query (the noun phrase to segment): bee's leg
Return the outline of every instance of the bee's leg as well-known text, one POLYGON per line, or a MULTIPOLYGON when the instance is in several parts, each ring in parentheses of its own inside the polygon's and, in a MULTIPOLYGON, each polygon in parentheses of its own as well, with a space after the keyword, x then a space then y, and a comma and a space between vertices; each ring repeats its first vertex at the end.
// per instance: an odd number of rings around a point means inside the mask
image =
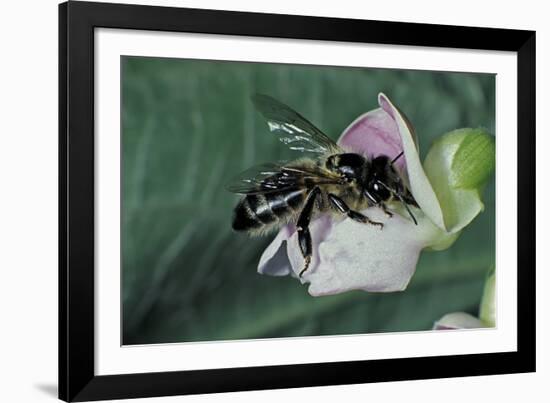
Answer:
POLYGON ((350 218, 354 220, 362 223, 366 223, 378 226, 382 229, 383 227, 383 223, 378 222, 370 220, 368 217, 356 211, 350 209, 347 205, 342 199, 337 196, 333 194, 329 194, 328 197, 329 200, 336 209, 342 213, 347 215, 350 218))
POLYGON ((382 209, 386 215, 386 216, 390 218, 393 217, 393 213, 392 212, 388 210, 387 205, 386 207, 385 203, 380 203, 379 205, 382 209))
POLYGON ((308 195, 297 222, 298 240, 301 252, 304 258, 304 267, 299 274, 299 277, 302 277, 303 273, 307 270, 311 262, 312 250, 312 242, 311 235, 309 231, 309 225, 313 210, 314 205, 317 198, 320 193, 320 189, 316 186, 308 195))

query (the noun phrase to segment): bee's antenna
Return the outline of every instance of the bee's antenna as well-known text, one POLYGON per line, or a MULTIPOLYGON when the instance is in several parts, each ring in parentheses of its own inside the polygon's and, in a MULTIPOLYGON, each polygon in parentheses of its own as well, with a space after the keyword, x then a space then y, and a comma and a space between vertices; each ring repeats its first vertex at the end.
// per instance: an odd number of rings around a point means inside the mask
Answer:
POLYGON ((376 181, 389 191, 400 200, 400 201, 404 206, 408 213, 412 219, 415 225, 419 225, 416 219, 405 200, 404 200, 400 194, 396 192, 384 183, 380 181, 376 181))
POLYGON ((404 152, 405 151, 400 151, 402 152, 398 154, 391 162, 391 164, 392 164, 398 160, 399 158, 403 156, 404 152))
POLYGON ((408 205, 399 194, 395 193, 394 193, 399 199, 402 203, 411 217, 415 225, 418 225, 418 223, 415 217, 409 208, 408 205))

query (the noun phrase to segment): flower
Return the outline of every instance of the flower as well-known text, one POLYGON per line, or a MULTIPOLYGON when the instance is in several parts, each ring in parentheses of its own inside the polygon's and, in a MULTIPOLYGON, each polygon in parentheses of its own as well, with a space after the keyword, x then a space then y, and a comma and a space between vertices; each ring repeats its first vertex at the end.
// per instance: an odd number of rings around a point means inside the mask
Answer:
POLYGON ((449 247, 458 237, 461 229, 469 223, 483 208, 479 195, 479 190, 486 180, 491 166, 477 169, 475 163, 472 171, 472 150, 478 153, 480 146, 485 146, 487 153, 491 153, 489 136, 481 131, 468 130, 449 133, 432 147, 423 166, 420 160, 415 133, 408 119, 382 92, 378 97, 379 108, 361 115, 345 129, 337 142, 342 148, 372 158, 382 154, 393 158, 403 151, 403 157, 397 160, 394 165, 402 174, 420 208, 413 211, 419 225, 415 225, 398 202, 389 207, 398 213, 389 219, 379 207, 371 207, 361 212, 373 220, 384 223, 382 230, 375 226, 358 223, 348 218, 335 218, 329 214, 321 215, 310 224, 313 248, 311 264, 302 277, 298 276, 303 267, 303 259, 298 243, 296 227, 290 224, 282 228, 261 256, 258 268, 259 273, 277 276, 290 275, 309 285, 308 292, 313 296, 331 295, 355 289, 376 292, 404 291, 415 271, 420 252, 424 249, 440 250, 449 247), (456 169, 468 168, 470 172, 466 178, 456 169), (463 205, 467 207, 464 214, 460 209, 463 205), (453 177, 451 185, 445 178, 453 177))
POLYGON ((433 327, 434 330, 454 330, 459 329, 480 328, 485 327, 482 321, 478 318, 470 314, 463 312, 455 312, 444 315, 440 320, 436 321, 433 327))
POLYGON ((494 327, 496 322, 495 280, 494 268, 492 268, 487 278, 484 289, 479 309, 479 318, 464 312, 456 312, 447 314, 434 323, 433 330, 450 330, 475 328, 494 327))

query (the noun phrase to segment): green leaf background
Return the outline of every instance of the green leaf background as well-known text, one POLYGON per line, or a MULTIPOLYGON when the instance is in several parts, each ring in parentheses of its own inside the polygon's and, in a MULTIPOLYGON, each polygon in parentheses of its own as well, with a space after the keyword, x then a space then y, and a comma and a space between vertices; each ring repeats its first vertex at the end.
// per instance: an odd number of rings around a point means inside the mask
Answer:
POLYGON ((409 117, 419 136, 421 155, 425 156, 430 145, 441 134, 462 127, 482 127, 494 134, 495 82, 493 75, 418 71, 226 62, 152 58, 122 57, 122 200, 122 271, 123 344, 137 344, 427 330, 445 313, 459 310, 477 314, 487 269, 494 262, 495 240, 494 177, 484 191, 485 208, 449 250, 423 253, 416 273, 407 289, 399 293, 381 294, 358 292, 315 298, 295 279, 263 276, 256 273, 257 260, 272 237, 252 238, 231 231, 232 210, 239 197, 225 191, 224 185, 238 173, 254 164, 297 157, 271 134, 250 101, 250 95, 256 92, 269 94, 296 109, 334 139, 359 115, 377 107, 377 93, 384 92, 409 117))

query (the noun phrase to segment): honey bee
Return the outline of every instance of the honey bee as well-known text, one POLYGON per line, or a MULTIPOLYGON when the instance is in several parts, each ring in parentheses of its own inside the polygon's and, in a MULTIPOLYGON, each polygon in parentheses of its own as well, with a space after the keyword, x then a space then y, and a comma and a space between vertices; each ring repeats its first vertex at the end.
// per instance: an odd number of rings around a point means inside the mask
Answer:
POLYGON ((293 150, 317 155, 288 162, 270 163, 259 165, 244 172, 227 187, 230 192, 244 195, 235 208, 232 226, 234 230, 247 232, 251 235, 262 235, 289 223, 296 224, 299 246, 304 259, 304 266, 299 275, 301 277, 311 264, 312 240, 309 228, 310 221, 322 213, 344 215, 355 221, 383 228, 383 224, 372 220, 359 211, 372 206, 381 207, 389 218, 394 214, 388 210, 387 203, 397 200, 405 207, 413 222, 418 223, 409 206, 419 207, 393 163, 404 154, 402 152, 393 158, 383 155, 370 159, 357 153, 347 152, 301 115, 282 103, 267 95, 256 94, 252 98, 254 105, 267 121, 270 131, 276 134, 283 143, 293 150))

